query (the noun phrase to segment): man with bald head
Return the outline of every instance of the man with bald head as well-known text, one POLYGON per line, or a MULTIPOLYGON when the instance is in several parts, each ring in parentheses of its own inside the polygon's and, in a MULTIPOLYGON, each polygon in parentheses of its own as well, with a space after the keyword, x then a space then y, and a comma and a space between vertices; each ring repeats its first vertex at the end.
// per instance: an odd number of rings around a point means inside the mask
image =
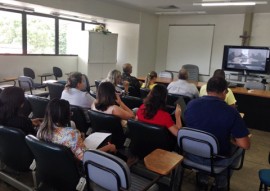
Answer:
POLYGON ((129 86, 133 87, 134 92, 129 92, 133 94, 133 96, 139 96, 140 94, 140 87, 141 85, 137 78, 133 76, 131 76, 132 70, 132 65, 130 63, 127 63, 123 64, 123 70, 122 77, 122 81, 127 81, 129 82, 129 86))
POLYGON ((168 93, 177 94, 187 96, 191 98, 191 99, 199 97, 199 93, 197 88, 194 84, 190 83, 187 81, 188 77, 188 73, 187 70, 182 68, 179 72, 178 75, 178 80, 170 83, 167 88, 168 89, 168 93))

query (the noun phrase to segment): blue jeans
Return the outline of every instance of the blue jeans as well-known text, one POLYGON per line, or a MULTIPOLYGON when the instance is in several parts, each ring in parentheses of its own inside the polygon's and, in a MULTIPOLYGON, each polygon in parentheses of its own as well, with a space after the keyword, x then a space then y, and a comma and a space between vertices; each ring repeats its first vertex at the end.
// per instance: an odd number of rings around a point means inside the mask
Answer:
MULTIPOLYGON (((237 167, 239 164, 242 155, 243 149, 239 148, 234 154, 232 157, 224 159, 221 159, 214 162, 214 166, 228 166, 237 167)), ((227 180, 227 172, 226 170, 217 175, 216 178, 216 183, 220 189, 221 188, 226 187, 228 183, 227 180)), ((197 163, 204 165, 210 165, 211 164, 209 159, 207 159, 190 154, 186 154, 185 157, 190 160, 197 163)), ((198 175, 198 180, 203 183, 208 183, 208 176, 204 174, 200 173, 198 175)), ((232 169, 230 172, 230 175, 232 175, 232 169)), ((231 149, 235 149, 235 146, 234 148, 231 149)))

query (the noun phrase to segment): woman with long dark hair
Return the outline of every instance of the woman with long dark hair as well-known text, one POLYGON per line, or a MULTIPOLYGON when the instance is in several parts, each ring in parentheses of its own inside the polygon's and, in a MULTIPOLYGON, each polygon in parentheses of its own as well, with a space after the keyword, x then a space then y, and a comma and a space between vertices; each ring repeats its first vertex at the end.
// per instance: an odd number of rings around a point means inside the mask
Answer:
MULTIPOLYGON (((83 142, 83 140, 79 131, 69 126, 70 118, 70 106, 68 101, 59 99, 52 99, 48 104, 43 122, 40 126, 37 135, 38 138, 47 141, 63 145, 70 148, 71 150, 78 159, 82 160, 84 151, 87 149, 83 142)), ((109 144, 99 149, 106 152, 115 152, 116 150, 115 145, 109 144)))
POLYGON ((21 115, 19 111, 21 107, 23 107, 25 100, 24 92, 21 88, 13 86, 15 87, 8 87, 3 90, 0 95, 0 124, 6 126, 14 127, 20 129, 27 135, 27 134, 31 134, 35 135, 36 131, 34 130, 34 126, 38 126, 40 123, 39 119, 34 119, 32 120, 25 116, 21 115))
POLYGON ((143 104, 140 107, 137 112, 136 120, 157 125, 166 127, 173 135, 177 136, 177 134, 178 130, 182 127, 181 118, 181 109, 179 105, 177 104, 175 111, 176 124, 173 120, 168 112, 166 112, 166 107, 167 91, 166 87, 158 84, 153 88, 145 99, 143 104))

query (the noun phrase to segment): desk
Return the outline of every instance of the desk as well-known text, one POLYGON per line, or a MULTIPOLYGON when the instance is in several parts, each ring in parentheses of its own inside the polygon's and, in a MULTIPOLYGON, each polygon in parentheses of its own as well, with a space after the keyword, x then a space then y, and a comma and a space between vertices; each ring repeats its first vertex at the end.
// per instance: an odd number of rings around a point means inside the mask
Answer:
POLYGON ((46 82, 46 78, 50 76, 54 76, 53 75, 52 73, 45 73, 37 76, 41 77, 41 84, 43 84, 43 76, 46 82))
MULTIPOLYGON (((14 87, 16 84, 17 77, 9 77, 7 78, 2 78, 4 79, 0 80, 0 83, 11 82, 15 83, 13 85, 14 87)), ((10 86, 12 85, 8 85, 7 87, 10 86)))
MULTIPOLYGON (((160 149, 156 149, 145 157, 144 160, 144 161, 146 168, 160 175, 151 182, 153 183, 157 181, 163 176, 167 175, 168 174, 173 170, 182 162, 183 158, 183 156, 176 153, 160 149)), ((172 182, 174 178, 174 176, 171 181, 171 185, 172 187, 172 182)), ((151 183, 149 187, 144 189, 145 190, 146 190, 152 185, 151 183)))

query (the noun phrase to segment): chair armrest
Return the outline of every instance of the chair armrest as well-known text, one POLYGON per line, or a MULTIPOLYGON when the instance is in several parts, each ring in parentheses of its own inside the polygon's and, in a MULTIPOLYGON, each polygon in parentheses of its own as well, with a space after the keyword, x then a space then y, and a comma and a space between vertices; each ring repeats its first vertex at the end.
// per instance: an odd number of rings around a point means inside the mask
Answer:
POLYGON ((270 165, 270 151, 268 155, 268 161, 270 165))

